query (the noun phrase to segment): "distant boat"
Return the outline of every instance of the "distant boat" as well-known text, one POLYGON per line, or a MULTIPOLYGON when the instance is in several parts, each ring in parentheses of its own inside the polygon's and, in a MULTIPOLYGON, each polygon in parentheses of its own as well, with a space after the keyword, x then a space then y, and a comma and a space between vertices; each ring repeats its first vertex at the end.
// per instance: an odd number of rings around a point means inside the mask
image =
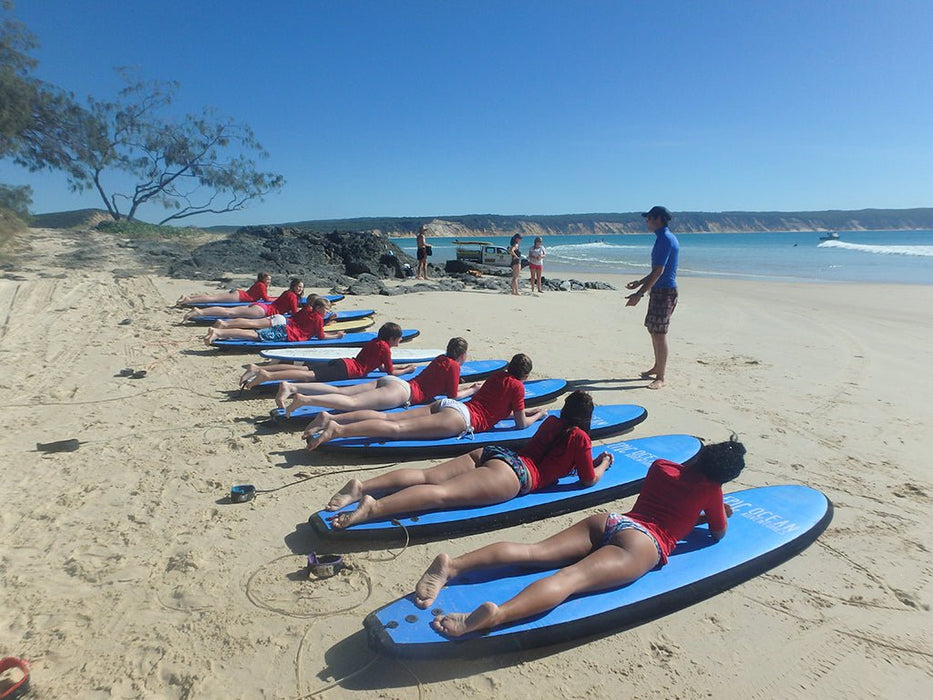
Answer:
POLYGON ((819 240, 825 241, 834 240, 838 240, 840 237, 837 232, 830 232, 825 235, 821 236, 819 240))

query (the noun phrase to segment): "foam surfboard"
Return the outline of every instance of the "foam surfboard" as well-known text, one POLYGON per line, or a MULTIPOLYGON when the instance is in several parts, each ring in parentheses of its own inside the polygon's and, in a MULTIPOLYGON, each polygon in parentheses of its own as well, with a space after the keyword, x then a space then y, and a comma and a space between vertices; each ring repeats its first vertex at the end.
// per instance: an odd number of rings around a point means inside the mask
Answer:
MULTIPOLYGON (((462 364, 460 370, 460 383, 467 383, 482 380, 497 371, 504 369, 507 365, 506 360, 483 360, 481 361, 467 361, 462 364)), ((361 378, 341 380, 325 383, 332 386, 347 386, 371 382, 378 378, 386 376, 385 372, 376 370, 361 378)), ((417 376, 426 369, 427 365, 417 365, 411 373, 398 375, 401 379, 409 380, 417 376)), ((253 390, 262 389, 269 390, 278 388, 281 380, 270 380, 257 385, 253 390)))
MULTIPOLYGON (((547 403, 565 392, 567 385, 567 381, 562 379, 542 379, 542 380, 525 381, 525 404, 529 407, 547 403)), ((271 412, 271 416, 275 419, 281 421, 295 421, 304 423, 313 418, 321 412, 329 409, 316 406, 300 406, 286 419, 284 409, 275 408, 271 412)), ((393 408, 381 411, 387 413, 395 413, 406 409, 400 408, 393 408)), ((471 397, 467 397, 463 402, 468 402, 471 397)))
MULTIPOLYGON (((434 440, 382 440, 371 438, 338 438, 323 444, 317 449, 351 455, 355 458, 408 458, 456 456, 477 448, 489 445, 520 446, 534 435, 542 421, 538 421, 522 429, 517 429, 512 418, 507 418, 499 422, 488 431, 461 438, 457 437, 434 440)), ((629 430, 647 418, 647 412, 643 407, 634 405, 604 405, 595 407, 591 422, 591 439, 598 439, 620 434, 629 430)), ((549 411, 547 415, 559 415, 559 411, 549 411)))
POLYGON ((662 616, 722 592, 784 562, 807 547, 821 534, 832 519, 833 505, 823 493, 805 486, 784 484, 728 493, 724 498, 734 509, 725 538, 717 543, 712 540, 705 525, 695 528, 673 551, 666 566, 622 587, 597 593, 574 596, 547 613, 482 633, 473 633, 452 641, 432 629, 429 623, 439 612, 470 612, 485 601, 502 603, 536 580, 552 574, 553 570, 533 572, 513 567, 463 577, 448 583, 428 611, 415 607, 410 594, 368 615, 364 621, 370 647, 388 656, 419 657, 485 656, 547 645, 634 626, 662 616))
MULTIPOLYGON (((202 308, 214 306, 221 307, 228 307, 247 306, 256 302, 236 302, 200 302, 188 304, 189 307, 202 308)), ((340 294, 321 295, 332 303, 336 303, 344 299, 346 297, 340 294)), ((300 297, 299 303, 303 304, 307 301, 305 296, 300 297)))
MULTIPOLYGON (((370 340, 376 338, 376 334, 371 332, 347 333, 343 338, 325 339, 316 339, 301 341, 267 341, 236 339, 213 340, 212 345, 220 349, 235 350, 256 350, 276 348, 317 348, 360 347, 370 340)), ((402 333, 402 342, 408 341, 418 336, 421 331, 414 329, 404 329, 402 333)))
MULTIPOLYGON (((325 364, 335 359, 355 358, 360 350, 351 348, 317 347, 309 347, 293 348, 286 348, 260 349, 260 355, 265 358, 289 362, 300 362, 308 364, 325 364)), ((439 355, 445 354, 445 349, 404 348, 394 347, 392 351, 392 360, 394 364, 419 363, 425 363, 429 362, 439 355)))
POLYGON ((587 508, 631 495, 637 491, 644 479, 651 464, 657 459, 664 459, 683 464, 695 457, 702 443, 693 436, 676 434, 633 439, 592 447, 593 458, 606 451, 614 455, 614 462, 597 484, 587 487, 581 485, 576 474, 563 477, 550 487, 494 505, 423 512, 362 523, 345 529, 333 529, 331 520, 337 512, 348 512, 356 509, 357 503, 335 512, 317 511, 308 521, 319 535, 332 538, 336 541, 387 540, 398 542, 403 535, 401 526, 412 543, 458 536, 512 526, 587 508))
MULTIPOLYGON (((354 310, 342 311, 338 313, 330 312, 325 316, 325 323, 329 323, 332 321, 356 321, 372 317, 376 312, 371 309, 354 310)), ((227 317, 208 315, 191 318, 191 322, 197 324, 206 324, 213 323, 220 320, 231 320, 227 317)), ((285 314, 286 319, 292 314, 285 314)))

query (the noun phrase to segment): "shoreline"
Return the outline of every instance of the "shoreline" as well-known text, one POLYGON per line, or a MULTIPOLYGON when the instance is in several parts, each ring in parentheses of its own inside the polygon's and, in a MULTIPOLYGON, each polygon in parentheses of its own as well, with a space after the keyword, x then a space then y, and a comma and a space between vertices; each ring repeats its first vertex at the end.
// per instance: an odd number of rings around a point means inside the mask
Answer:
MULTIPOLYGON (((112 697, 304 696, 358 670, 372 658, 361 632, 363 616, 407 592, 439 551, 458 553, 502 539, 528 542, 554 533, 601 507, 539 520, 529 525, 426 544, 346 552, 352 570, 321 582, 303 579, 304 554, 333 548, 314 538, 306 522, 350 476, 378 473, 386 462, 350 463, 303 450, 297 433, 257 431, 254 420, 268 415, 269 394, 237 396, 236 380, 250 356, 207 351, 199 342, 200 329, 180 324, 175 298, 213 285, 154 275, 113 238, 67 238, 31 231, 29 256, 0 278, 5 321, 0 336, 5 395, 0 447, 9 458, 0 536, 4 544, 0 581, 8 614, 0 627, 0 650, 32 661, 32 687, 47 697, 64 697, 86 687, 112 697), (230 486, 242 482, 266 491, 244 505, 227 503, 230 486), (43 454, 34 445, 71 438, 82 441, 76 452, 43 454), (143 380, 117 376, 121 368, 147 369, 143 380)), ((651 358, 642 305, 624 309, 624 289, 514 296, 483 290, 347 298, 337 308, 374 308, 378 324, 391 319, 421 330, 418 347, 443 347, 453 334, 468 337, 472 359, 492 359, 526 351, 534 360, 533 378, 562 377, 591 392, 597 402, 645 405, 649 418, 624 438, 678 432, 718 441, 735 429, 749 449, 749 466, 730 490, 779 483, 805 483, 825 492, 836 506, 834 521, 816 543, 778 568, 702 602, 623 632, 496 658, 438 663, 381 661, 326 694, 330 697, 441 695, 457 699, 489 694, 612 697, 622 694, 674 697, 824 696, 879 697, 922 695, 931 682, 933 566, 924 543, 933 511, 933 481, 923 457, 933 446, 929 348, 933 342, 933 285, 779 283, 685 277, 671 327, 668 386, 649 392, 637 374, 651 358), (729 659, 728 683, 723 683, 723 658, 729 659)), ((623 513, 635 500, 628 497, 603 506, 623 513)))

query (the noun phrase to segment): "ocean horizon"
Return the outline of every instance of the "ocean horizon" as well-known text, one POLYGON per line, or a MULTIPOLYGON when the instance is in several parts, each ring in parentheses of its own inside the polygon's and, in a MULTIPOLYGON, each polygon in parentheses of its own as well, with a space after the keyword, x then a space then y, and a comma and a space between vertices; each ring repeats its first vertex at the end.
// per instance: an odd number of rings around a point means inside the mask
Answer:
MULTIPOLYGON (((821 232, 729 233, 679 233, 675 231, 681 246, 678 275, 687 276, 788 281, 933 284, 933 231, 838 231, 839 239, 823 240, 827 235, 821 232)), ((648 267, 654 234, 599 235, 568 235, 544 237, 546 275, 598 274, 602 273, 643 275, 648 267)), ((433 250, 431 262, 440 265, 456 256, 455 238, 428 238, 433 250)), ((413 238, 394 242, 414 257, 416 250, 413 238)), ((496 245, 507 245, 509 236, 489 236, 481 239, 496 245)), ((533 243, 533 238, 525 237, 520 248, 524 256, 533 243)))

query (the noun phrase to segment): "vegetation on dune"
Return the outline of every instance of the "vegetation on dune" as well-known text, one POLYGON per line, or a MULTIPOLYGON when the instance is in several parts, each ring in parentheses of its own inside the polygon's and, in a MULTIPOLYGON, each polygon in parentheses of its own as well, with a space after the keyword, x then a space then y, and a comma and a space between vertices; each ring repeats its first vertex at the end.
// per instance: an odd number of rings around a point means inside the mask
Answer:
POLYGON ((285 186, 280 174, 259 171, 254 159, 268 156, 249 126, 205 108, 201 113, 174 117, 169 110, 179 84, 172 82, 138 80, 127 71, 122 72, 126 85, 112 102, 89 97, 83 106, 71 94, 32 75, 37 63, 29 54, 37 45, 34 35, 10 16, 11 0, 0 0, 0 10, 7 15, 0 22, 0 158, 8 158, 31 171, 48 170, 63 172, 72 191, 96 191, 113 220, 135 220, 141 206, 158 205, 169 212, 159 224, 203 214, 238 211, 285 186), (135 183, 125 187, 113 184, 115 180, 135 183))

